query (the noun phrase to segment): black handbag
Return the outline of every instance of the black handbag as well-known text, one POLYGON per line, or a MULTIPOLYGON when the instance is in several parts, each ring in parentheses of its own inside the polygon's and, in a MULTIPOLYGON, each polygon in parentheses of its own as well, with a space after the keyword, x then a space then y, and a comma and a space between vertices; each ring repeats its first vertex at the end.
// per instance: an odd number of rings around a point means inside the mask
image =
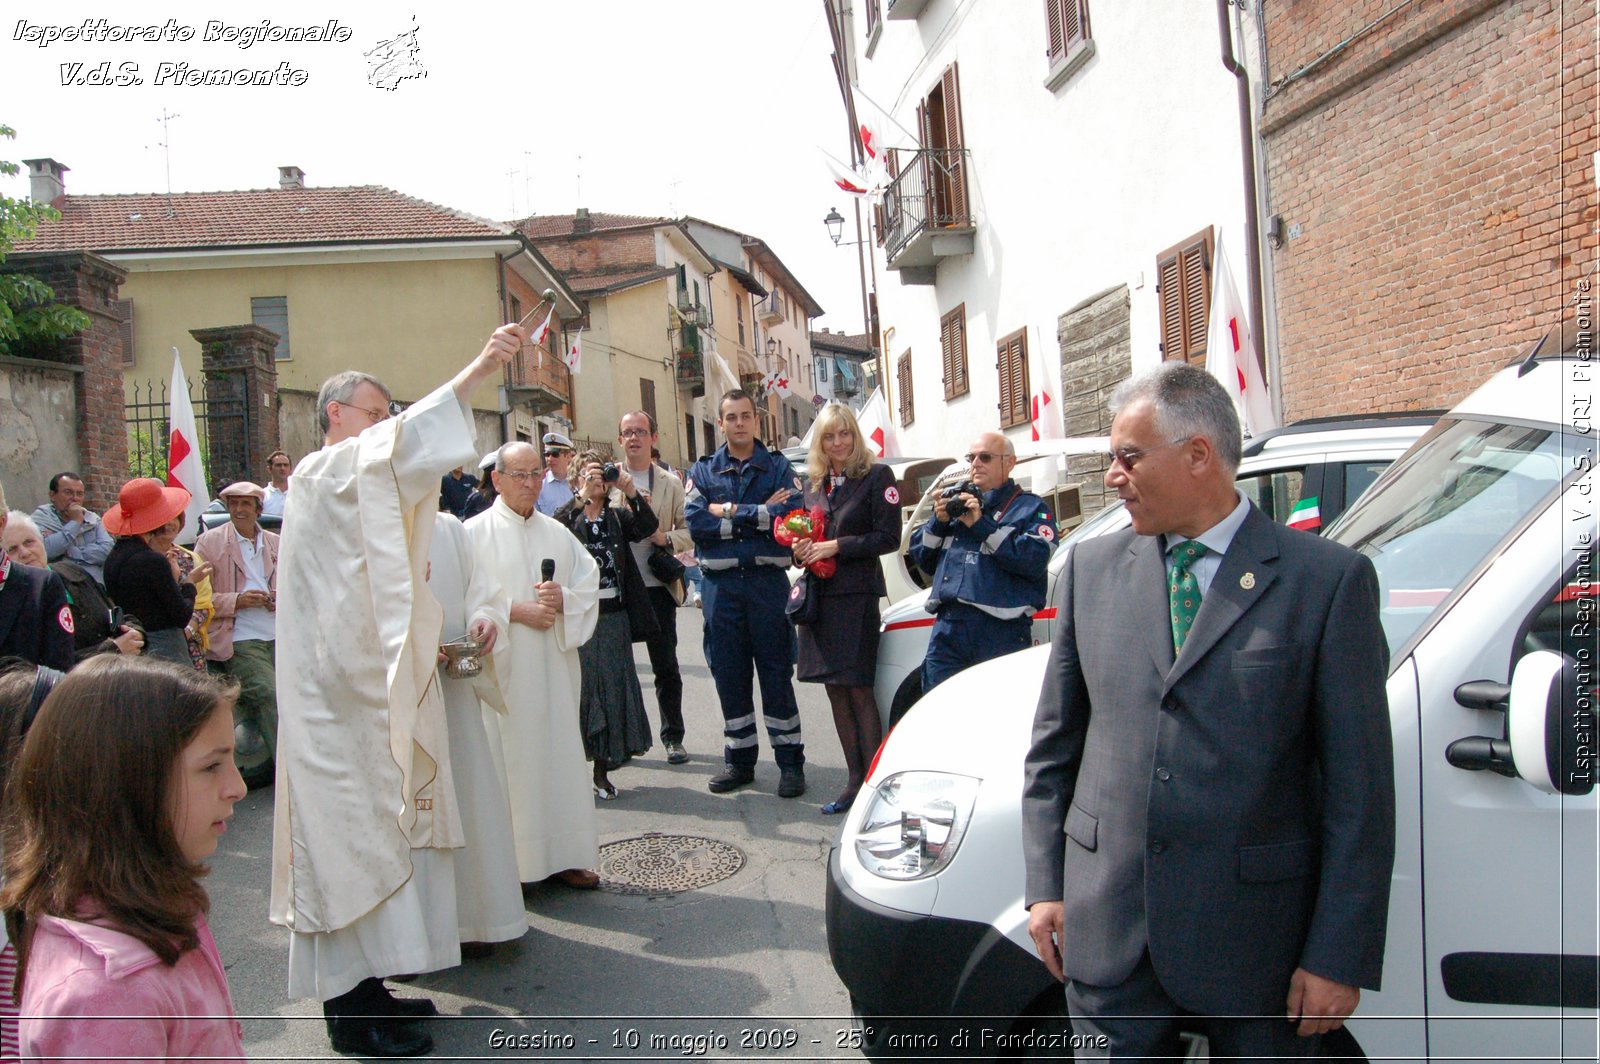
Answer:
POLYGON ((800 575, 791 588, 785 608, 786 615, 791 623, 797 626, 815 624, 821 614, 820 589, 812 573, 805 571, 800 575))
POLYGON ((669 586, 684 579, 686 567, 671 551, 664 547, 656 547, 648 556, 647 563, 652 575, 663 584, 669 586))

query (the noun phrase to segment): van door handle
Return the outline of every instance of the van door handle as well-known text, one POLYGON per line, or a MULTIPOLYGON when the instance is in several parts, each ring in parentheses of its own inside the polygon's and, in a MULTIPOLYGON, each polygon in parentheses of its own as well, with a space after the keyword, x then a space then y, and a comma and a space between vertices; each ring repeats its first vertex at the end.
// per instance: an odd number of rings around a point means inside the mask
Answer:
POLYGON ((1457 703, 1467 708, 1505 712, 1509 709, 1510 684, 1482 680, 1464 682, 1455 689, 1454 695, 1457 703))

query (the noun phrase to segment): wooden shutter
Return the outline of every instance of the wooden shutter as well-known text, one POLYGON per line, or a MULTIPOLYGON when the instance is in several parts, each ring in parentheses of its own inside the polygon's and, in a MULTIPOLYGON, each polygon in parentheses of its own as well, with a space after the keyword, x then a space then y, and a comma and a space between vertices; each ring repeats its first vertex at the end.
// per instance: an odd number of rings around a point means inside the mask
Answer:
POLYGON ((944 162, 948 177, 948 224, 955 226, 966 226, 968 217, 964 149, 964 136, 961 113, 957 64, 953 63, 945 71, 941 80, 943 111, 943 146, 947 151, 944 162))
POLYGON ((119 337, 122 349, 122 364, 126 367, 134 366, 136 362, 133 321, 134 305, 132 300, 117 300, 111 305, 118 320, 119 337))
POLYGON ((1000 340, 997 346, 997 365, 1000 398, 999 407, 1001 428, 1009 428, 1031 422, 1031 402, 1026 341, 1026 330, 1020 330, 1000 340))
POLYGON ((1048 41, 1048 58, 1052 66, 1063 59, 1076 43, 1089 38, 1087 0, 1045 0, 1048 41))
POLYGON ((654 381, 646 378, 640 378, 641 409, 649 415, 651 425, 658 425, 656 405, 656 387, 654 381))
POLYGON ((911 425, 914 419, 911 352, 908 348, 897 360, 897 381, 899 422, 902 427, 911 425))
POLYGON ((1179 359, 1205 366, 1211 288, 1211 257, 1213 242, 1213 231, 1209 228, 1162 253, 1157 264, 1163 359, 1179 359))
POLYGON ((970 389, 967 360, 964 303, 942 317, 940 330, 942 367, 945 399, 950 399, 966 394, 970 389))

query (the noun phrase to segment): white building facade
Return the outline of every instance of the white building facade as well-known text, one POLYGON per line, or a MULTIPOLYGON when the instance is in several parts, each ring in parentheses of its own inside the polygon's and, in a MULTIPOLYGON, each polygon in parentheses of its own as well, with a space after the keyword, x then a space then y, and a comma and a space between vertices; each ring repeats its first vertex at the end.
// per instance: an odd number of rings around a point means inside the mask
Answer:
MULTIPOLYGON (((853 0, 834 9, 851 47, 850 68, 856 114, 890 150, 890 188, 874 212, 880 337, 886 365, 889 408, 906 454, 958 453, 981 431, 999 428, 1018 441, 1031 438, 1028 378, 1047 362, 1060 367, 1061 411, 1067 435, 1105 434, 1104 401, 1114 383, 1167 357, 1203 361, 1214 248, 1222 236, 1232 272, 1246 290, 1244 161, 1237 80, 1222 64, 1217 5, 1199 0, 1009 0, 894 0, 853 0)), ((1229 10, 1230 36, 1246 71, 1254 72, 1256 22, 1229 10)))

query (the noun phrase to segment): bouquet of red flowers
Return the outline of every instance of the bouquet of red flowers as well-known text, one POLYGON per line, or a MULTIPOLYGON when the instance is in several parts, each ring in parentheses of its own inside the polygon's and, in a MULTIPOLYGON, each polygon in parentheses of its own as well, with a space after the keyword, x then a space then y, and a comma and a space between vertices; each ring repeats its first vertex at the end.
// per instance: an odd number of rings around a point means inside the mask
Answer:
MULTIPOLYGON (((775 525, 773 531, 774 537, 780 545, 791 547, 797 542, 808 540, 820 542, 826 538, 826 517, 821 507, 813 507, 810 511, 800 510, 793 511, 775 525)), ((819 578, 829 578, 837 572, 837 557, 830 557, 810 563, 805 567, 819 578)))

